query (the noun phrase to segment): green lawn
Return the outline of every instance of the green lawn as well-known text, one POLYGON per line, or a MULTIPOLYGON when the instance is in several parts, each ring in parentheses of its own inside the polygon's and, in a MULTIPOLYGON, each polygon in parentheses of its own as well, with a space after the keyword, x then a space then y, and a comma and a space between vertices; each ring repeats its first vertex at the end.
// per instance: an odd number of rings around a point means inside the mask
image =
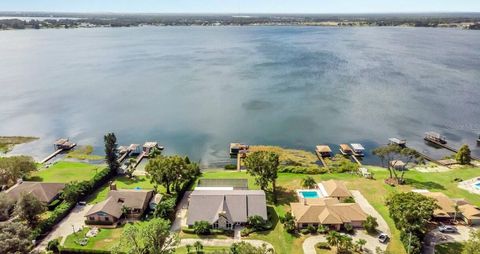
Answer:
MULTIPOLYGON (((400 233, 395 227, 393 221, 389 216, 388 209, 385 205, 385 200, 389 193, 397 191, 408 191, 414 188, 428 189, 432 191, 440 191, 453 198, 464 198, 476 205, 480 205, 480 195, 471 194, 457 187, 457 183, 452 180, 455 178, 461 178, 465 180, 473 177, 480 176, 480 170, 477 168, 470 168, 456 169, 449 172, 437 173, 423 173, 415 171, 407 172, 406 175, 407 185, 393 187, 386 185, 383 181, 388 175, 388 170, 377 167, 367 166, 373 172, 376 180, 370 180, 346 173, 342 174, 337 173, 317 175, 311 175, 317 181, 332 179, 343 180, 349 189, 359 190, 376 210, 382 215, 388 224, 392 233, 392 238, 388 248, 391 253, 398 254, 404 254, 406 253, 400 240, 400 233)), ((271 231, 251 234, 248 238, 264 240, 272 244, 278 253, 302 253, 302 242, 308 236, 293 236, 285 232, 281 223, 274 223, 275 227, 271 231)), ((289 203, 297 200, 294 190, 300 188, 302 179, 307 175, 284 173, 280 173, 277 181, 279 200, 277 205, 273 206, 274 210, 278 216, 283 216, 289 209, 289 203)), ((244 178, 248 179, 249 189, 258 189, 254 182, 254 178, 244 172, 228 171, 208 171, 203 173, 202 178, 244 178)))
POLYGON ((90 180, 96 173, 96 172, 101 170, 106 165, 94 165, 85 163, 77 162, 71 162, 61 161, 56 163, 48 168, 40 169, 39 171, 33 172, 31 176, 28 180, 33 181, 50 182, 67 183, 73 181, 77 181, 90 180))
MULTIPOLYGON (((134 178, 130 179, 125 176, 119 176, 114 179, 118 189, 133 189, 137 188, 151 190, 149 189, 154 189, 154 185, 144 176, 138 176, 134 178)), ((93 204, 97 203, 104 200, 107 196, 109 189, 108 183, 100 188, 90 196, 87 200, 88 203, 93 204)), ((165 192, 165 188, 162 186, 158 186, 158 190, 161 194, 165 192)))
POLYGON ((99 229, 99 233, 94 237, 88 239, 87 245, 83 246, 76 243, 77 240, 84 238, 86 233, 91 229, 87 227, 81 231, 74 234, 68 235, 63 246, 63 247, 68 248, 80 249, 87 250, 109 250, 119 239, 123 231, 123 227, 120 227, 112 229, 99 229))
POLYGON ((438 245, 435 246, 435 253, 438 254, 458 254, 462 253, 464 247, 462 243, 456 242, 452 242, 454 243, 446 243, 438 245))

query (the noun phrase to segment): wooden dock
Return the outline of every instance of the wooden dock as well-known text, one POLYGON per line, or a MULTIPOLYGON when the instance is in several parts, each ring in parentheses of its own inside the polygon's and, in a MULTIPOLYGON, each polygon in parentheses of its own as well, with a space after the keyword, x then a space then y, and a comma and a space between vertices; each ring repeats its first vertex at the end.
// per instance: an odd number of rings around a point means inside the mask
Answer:
POLYGON ((321 162, 323 166, 324 167, 328 169, 328 166, 323 156, 316 150, 315 152, 317 156, 321 162))
POLYGON ((147 158, 147 153, 145 152, 141 152, 143 153, 139 154, 136 160, 136 162, 134 166, 135 169, 146 156, 147 158))
POLYGON ((123 154, 118 160, 119 163, 121 163, 128 157, 131 152, 129 149, 128 151, 127 151, 124 153, 123 154))
POLYGON ((356 163, 360 166, 362 166, 362 164, 358 158, 354 155, 351 155, 351 156, 356 163))
MULTIPOLYGON (((429 138, 424 138, 424 140, 436 145, 443 148, 448 150, 454 153, 458 153, 458 149, 456 149, 446 144, 444 144, 435 140, 427 139, 429 138)), ((472 160, 480 160, 480 158, 477 158, 473 156, 471 156, 472 160)))
POLYGON ((58 149, 54 152, 46 157, 42 160, 41 159, 40 163, 43 164, 49 161, 55 157, 59 154, 63 152, 71 149, 75 147, 76 145, 74 142, 69 149, 64 148, 60 148, 58 149))

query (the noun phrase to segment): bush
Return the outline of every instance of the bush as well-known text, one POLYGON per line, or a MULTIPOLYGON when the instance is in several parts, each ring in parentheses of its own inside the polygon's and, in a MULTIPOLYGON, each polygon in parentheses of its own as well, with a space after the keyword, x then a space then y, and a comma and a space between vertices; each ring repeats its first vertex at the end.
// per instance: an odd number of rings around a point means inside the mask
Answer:
POLYGON ((237 169, 237 165, 233 164, 228 164, 224 166, 224 169, 229 170, 236 170, 237 169))
POLYGON ((63 203, 56 207, 55 209, 48 218, 40 222, 35 228, 32 232, 32 239, 36 239, 52 229, 53 226, 69 214, 70 210, 74 208, 75 204, 70 203, 66 202, 63 202, 63 203))
POLYGON ((312 225, 308 225, 307 229, 309 232, 309 233, 313 234, 317 232, 317 229, 312 225))
POLYGON ((376 218, 369 215, 366 220, 362 225, 368 233, 373 234, 375 234, 377 231, 378 223, 376 218))
POLYGON ((173 215, 175 211, 176 199, 175 197, 167 197, 169 198, 162 199, 155 209, 154 214, 155 217, 166 218, 172 218, 173 215))
POLYGON ((211 225, 206 221, 196 221, 194 224, 193 229, 194 227, 194 233, 200 235, 209 235, 211 232, 211 225))
POLYGON ((317 233, 322 234, 324 234, 328 232, 329 231, 328 227, 327 227, 323 225, 319 225, 317 229, 317 233))
POLYGON ((304 228, 300 230, 301 233, 305 235, 310 233, 310 230, 308 228, 304 228))
POLYGON ((55 209, 61 202, 61 200, 60 199, 56 199, 49 204, 48 205, 47 207, 49 211, 51 211, 55 209))
POLYGON ((260 216, 258 215, 254 215, 256 216, 249 216, 247 219, 248 227, 250 227, 256 231, 258 231, 265 230, 267 222, 260 216))
POLYGON ((355 199, 354 198, 350 196, 351 197, 347 197, 344 201, 344 203, 355 203, 355 199))
POLYGON ((316 244, 316 247, 319 249, 329 250, 331 249, 330 245, 326 242, 320 242, 316 244))
POLYGON ((317 174, 323 174, 328 172, 328 170, 326 168, 312 165, 312 166, 305 167, 303 166, 280 166, 278 172, 285 173, 308 174, 312 174, 310 175, 317 174))
POLYGON ((59 251, 59 244, 60 244, 58 240, 59 239, 55 239, 50 241, 49 241, 47 246, 47 250, 50 251, 55 252, 53 253, 58 253, 59 251))
POLYGON ((241 230, 241 236, 244 237, 245 237, 254 232, 252 228, 245 228, 241 230))
POLYGON ((354 229, 352 225, 347 223, 344 225, 345 230, 348 234, 352 234, 354 231, 354 229))

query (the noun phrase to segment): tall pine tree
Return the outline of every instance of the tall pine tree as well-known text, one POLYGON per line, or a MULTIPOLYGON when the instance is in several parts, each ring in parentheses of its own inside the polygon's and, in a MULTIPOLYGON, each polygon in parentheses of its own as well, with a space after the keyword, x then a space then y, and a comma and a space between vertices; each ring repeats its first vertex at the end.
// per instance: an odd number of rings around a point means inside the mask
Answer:
POLYGON ((119 161, 118 163, 117 148, 117 141, 116 137, 114 133, 107 133, 104 137, 106 160, 107 163, 109 167, 111 173, 116 173, 120 166, 119 161))

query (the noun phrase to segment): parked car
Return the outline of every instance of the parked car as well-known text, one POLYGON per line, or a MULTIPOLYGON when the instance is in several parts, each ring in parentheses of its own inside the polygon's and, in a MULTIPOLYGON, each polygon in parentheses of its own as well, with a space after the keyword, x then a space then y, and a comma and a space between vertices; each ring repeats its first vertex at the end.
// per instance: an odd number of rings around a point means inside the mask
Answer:
POLYGON ((387 234, 383 233, 381 233, 378 237, 379 242, 381 243, 385 243, 389 240, 389 236, 387 234))
POLYGON ((453 226, 447 225, 440 225, 438 228, 439 231, 443 233, 453 233, 457 232, 457 228, 453 226))

